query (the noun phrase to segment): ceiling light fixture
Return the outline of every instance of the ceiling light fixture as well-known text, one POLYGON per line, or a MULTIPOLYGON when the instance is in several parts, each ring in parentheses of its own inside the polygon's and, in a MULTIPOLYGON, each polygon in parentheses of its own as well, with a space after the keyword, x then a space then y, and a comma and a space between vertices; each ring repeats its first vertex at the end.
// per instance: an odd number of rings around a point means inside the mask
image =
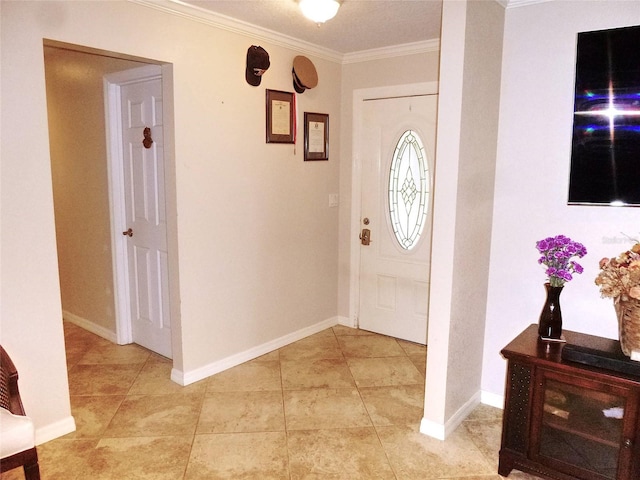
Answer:
POLYGON ((340 2, 337 0, 299 0, 299 6, 304 16, 318 24, 324 23, 335 16, 340 6, 340 2))

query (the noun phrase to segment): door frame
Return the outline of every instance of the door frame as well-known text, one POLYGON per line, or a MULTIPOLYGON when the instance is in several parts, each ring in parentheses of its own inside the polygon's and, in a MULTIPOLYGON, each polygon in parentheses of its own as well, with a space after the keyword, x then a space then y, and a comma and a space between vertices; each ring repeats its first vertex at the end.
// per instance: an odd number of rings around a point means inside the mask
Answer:
POLYGON ((363 102, 369 100, 417 95, 438 94, 438 81, 361 89, 353 90, 352 149, 352 173, 351 196, 350 255, 349 321, 353 327, 359 328, 360 270, 361 264, 359 235, 361 226, 362 190, 362 162, 360 148, 363 128, 362 122, 363 110, 363 102))
POLYGON ((121 86, 160 78, 162 82, 163 98, 163 122, 165 146, 164 152, 165 180, 164 184, 167 222, 167 240, 169 263, 169 312, 171 325, 172 347, 174 359, 176 347, 179 343, 176 336, 179 329, 176 320, 179 302, 176 297, 178 289, 176 252, 177 238, 176 226, 174 222, 176 202, 175 195, 175 170, 173 148, 172 70, 170 65, 149 65, 105 75, 104 80, 105 118, 107 142, 107 159, 109 194, 111 235, 116 327, 116 340, 119 345, 133 343, 133 337, 129 283, 130 279, 126 238, 122 233, 126 220, 124 196, 125 186, 123 171, 124 155, 122 143, 121 86))

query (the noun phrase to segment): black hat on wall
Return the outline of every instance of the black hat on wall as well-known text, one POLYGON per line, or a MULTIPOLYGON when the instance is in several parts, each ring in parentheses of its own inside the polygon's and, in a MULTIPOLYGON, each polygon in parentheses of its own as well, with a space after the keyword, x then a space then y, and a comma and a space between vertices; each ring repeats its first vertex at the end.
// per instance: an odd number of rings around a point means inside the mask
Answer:
POLYGON ((296 92, 302 94, 306 89, 310 89, 316 87, 318 83, 318 76, 314 64, 306 56, 296 56, 293 61, 293 67, 292 71, 293 81, 293 86, 296 92))
POLYGON ((269 68, 270 64, 269 56, 265 49, 259 46, 252 45, 247 51, 245 76, 247 83, 253 86, 259 86, 261 82, 261 78, 265 71, 269 68))

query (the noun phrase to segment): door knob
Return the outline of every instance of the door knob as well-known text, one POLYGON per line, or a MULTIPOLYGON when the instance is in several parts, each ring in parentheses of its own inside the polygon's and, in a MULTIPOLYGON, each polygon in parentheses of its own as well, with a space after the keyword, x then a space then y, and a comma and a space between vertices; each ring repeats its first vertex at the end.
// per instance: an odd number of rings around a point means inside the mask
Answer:
POLYGON ((130 227, 127 231, 122 232, 123 234, 123 235, 131 237, 133 236, 133 231, 130 227))

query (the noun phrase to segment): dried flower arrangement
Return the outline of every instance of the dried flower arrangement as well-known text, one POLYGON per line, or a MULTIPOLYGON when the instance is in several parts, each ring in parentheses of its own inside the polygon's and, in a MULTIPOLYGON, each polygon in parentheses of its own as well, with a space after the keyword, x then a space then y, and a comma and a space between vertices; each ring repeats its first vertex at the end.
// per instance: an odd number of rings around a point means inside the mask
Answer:
POLYGON ((623 301, 631 298, 636 299, 640 299, 640 241, 627 250, 614 258, 603 258, 599 263, 600 267, 600 271, 595 280, 596 285, 600 287, 601 296, 604 297, 616 298, 620 297, 623 301))

